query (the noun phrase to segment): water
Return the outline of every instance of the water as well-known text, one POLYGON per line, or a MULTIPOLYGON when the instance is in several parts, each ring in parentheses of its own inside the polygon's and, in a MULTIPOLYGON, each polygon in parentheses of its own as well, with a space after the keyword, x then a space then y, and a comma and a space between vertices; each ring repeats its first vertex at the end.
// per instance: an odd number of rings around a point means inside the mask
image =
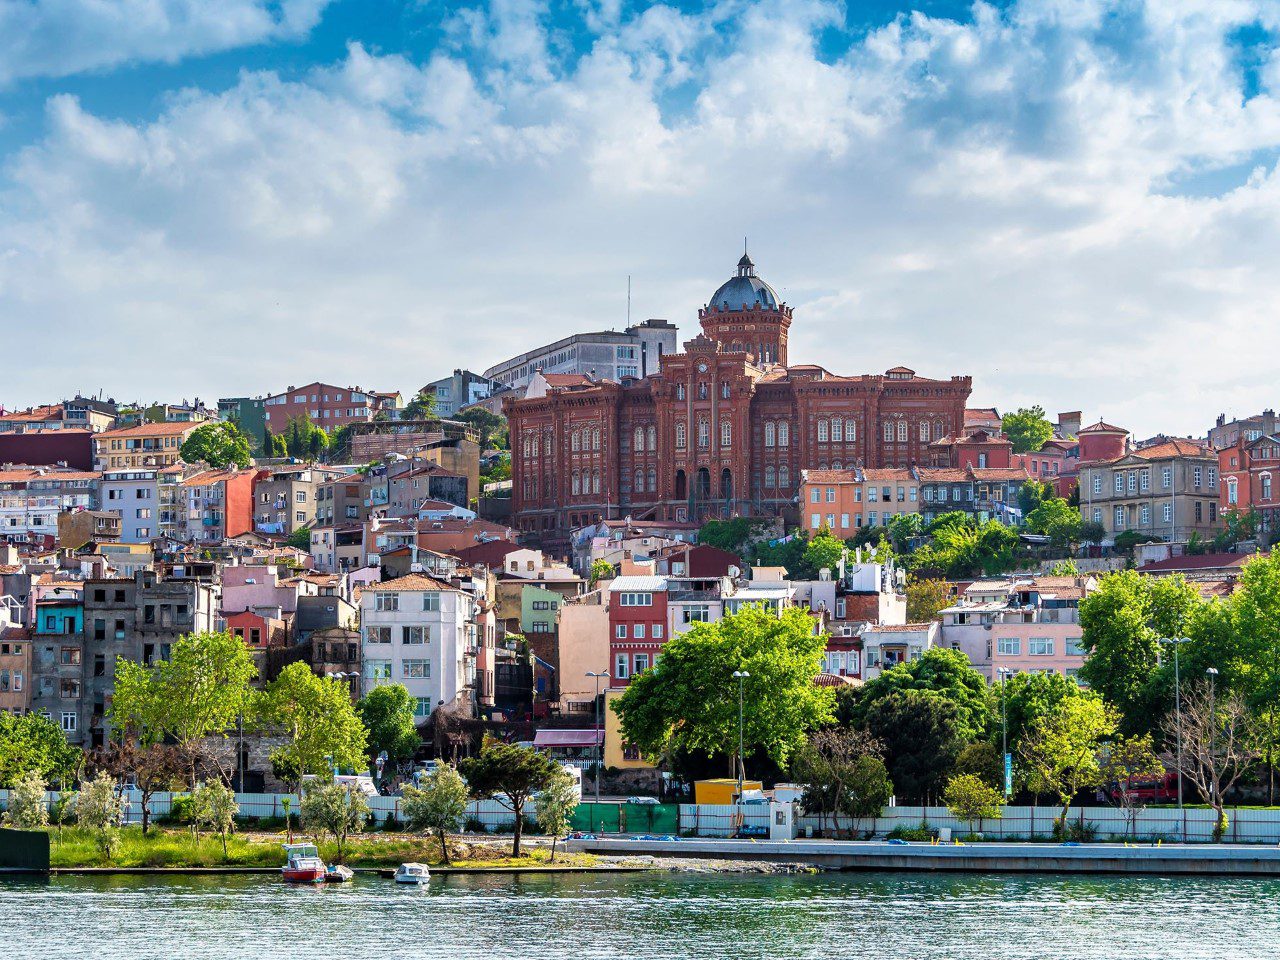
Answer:
POLYGON ((0 879, 0 957, 114 960, 222 960, 226 958, 485 958, 651 958, 657 960, 728 957, 811 958, 983 958, 1090 958, 1094 960, 1260 960, 1280 953, 1280 880, 1106 878, 906 874, 783 876, 644 873, 494 877, 435 877, 425 889, 397 887, 390 881, 362 875, 351 885, 314 888, 286 887, 273 877, 58 877, 50 880, 0 879))

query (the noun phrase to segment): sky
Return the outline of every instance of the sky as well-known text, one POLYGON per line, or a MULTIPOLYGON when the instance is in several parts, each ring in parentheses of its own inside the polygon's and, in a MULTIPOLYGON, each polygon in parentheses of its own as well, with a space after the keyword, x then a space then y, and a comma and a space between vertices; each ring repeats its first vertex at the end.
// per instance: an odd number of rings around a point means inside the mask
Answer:
POLYGON ((0 403, 11 409, 85 392, 141 401, 265 394, 313 380, 407 393, 459 366, 476 370, 571 332, 625 327, 631 276, 631 318, 666 317, 694 336, 697 310, 732 272, 746 238, 758 271, 794 309, 790 357, 844 374, 877 373, 902 363, 929 377, 973 376, 973 404, 1072 410, 1150 433, 1203 434, 1219 412, 1244 416, 1275 405, 1275 358, 1280 355, 1280 0, 1008 0, 1004 3, 784 0, 643 4, 611 0, 401 0, 0 0, 0 403))

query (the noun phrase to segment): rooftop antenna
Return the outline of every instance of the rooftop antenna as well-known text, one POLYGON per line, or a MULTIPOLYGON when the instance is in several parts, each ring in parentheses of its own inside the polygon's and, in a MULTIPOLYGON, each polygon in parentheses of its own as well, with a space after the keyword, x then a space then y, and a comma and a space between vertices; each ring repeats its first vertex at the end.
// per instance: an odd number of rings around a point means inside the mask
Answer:
POLYGON ((627 283, 627 302, 626 319, 628 328, 631 324, 631 276, 628 274, 627 283))

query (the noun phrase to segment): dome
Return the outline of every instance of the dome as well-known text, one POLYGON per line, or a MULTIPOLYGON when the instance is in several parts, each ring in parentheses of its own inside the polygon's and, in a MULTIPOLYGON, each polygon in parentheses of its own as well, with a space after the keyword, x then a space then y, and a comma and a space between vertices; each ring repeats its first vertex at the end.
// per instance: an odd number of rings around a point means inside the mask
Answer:
POLYGON ((737 274, 718 288, 710 300, 708 306, 714 309, 727 310, 737 310, 759 308, 770 310, 778 310, 779 300, 771 286, 755 275, 754 264, 745 252, 738 264, 737 274))

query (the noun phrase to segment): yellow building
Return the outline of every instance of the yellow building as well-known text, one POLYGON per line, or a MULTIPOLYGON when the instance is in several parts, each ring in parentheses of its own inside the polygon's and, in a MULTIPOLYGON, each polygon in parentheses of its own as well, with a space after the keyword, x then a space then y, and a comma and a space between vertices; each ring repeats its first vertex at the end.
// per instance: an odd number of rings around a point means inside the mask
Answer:
POLYGON ((161 422, 142 424, 95 434, 93 438, 95 457, 95 465, 98 470, 147 467, 152 468, 169 466, 178 461, 180 448, 185 438, 202 424, 196 422, 161 422))
POLYGON ((626 770, 645 770, 654 769, 653 765, 646 762, 635 748, 623 742, 621 733, 620 720, 612 706, 616 699, 625 691, 622 689, 609 689, 605 692, 604 715, 604 763, 606 768, 616 768, 626 770))

